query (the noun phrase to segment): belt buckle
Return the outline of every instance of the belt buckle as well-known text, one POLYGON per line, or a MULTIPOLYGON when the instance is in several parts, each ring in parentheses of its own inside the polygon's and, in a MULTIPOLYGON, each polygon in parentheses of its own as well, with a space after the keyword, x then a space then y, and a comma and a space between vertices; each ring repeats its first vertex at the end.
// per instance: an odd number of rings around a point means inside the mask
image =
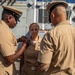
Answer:
POLYGON ((36 67, 32 66, 31 69, 32 70, 36 70, 36 67))

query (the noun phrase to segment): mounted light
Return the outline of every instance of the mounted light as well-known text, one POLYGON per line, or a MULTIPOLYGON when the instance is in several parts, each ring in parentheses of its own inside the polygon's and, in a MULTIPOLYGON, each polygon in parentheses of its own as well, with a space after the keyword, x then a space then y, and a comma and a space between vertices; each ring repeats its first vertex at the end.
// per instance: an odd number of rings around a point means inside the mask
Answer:
POLYGON ((31 8, 29 7, 33 6, 29 3, 27 5, 27 7, 31 8))
POLYGON ((36 8, 40 8, 41 6, 40 5, 36 5, 36 8))
MULTIPOLYGON (((29 2, 27 5, 28 8, 29 6, 29 8, 33 6, 33 3, 32 6, 29 2)), ((38 8, 42 7, 39 5, 34 6, 37 8, 38 8)))
POLYGON ((27 7, 30 7, 28 8, 32 7, 33 3, 32 1, 29 1, 27 5, 27 7))

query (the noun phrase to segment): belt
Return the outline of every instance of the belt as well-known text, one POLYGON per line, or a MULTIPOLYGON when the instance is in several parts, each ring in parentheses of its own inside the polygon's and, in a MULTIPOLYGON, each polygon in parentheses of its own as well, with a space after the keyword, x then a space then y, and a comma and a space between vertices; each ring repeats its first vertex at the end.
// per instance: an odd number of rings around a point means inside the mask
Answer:
POLYGON ((28 61, 25 61, 26 66, 28 66, 32 69, 30 70, 35 70, 39 67, 36 67, 36 63, 32 63, 28 61))
POLYGON ((33 70, 33 71, 37 69, 37 67, 33 66, 32 65, 31 70, 33 70))

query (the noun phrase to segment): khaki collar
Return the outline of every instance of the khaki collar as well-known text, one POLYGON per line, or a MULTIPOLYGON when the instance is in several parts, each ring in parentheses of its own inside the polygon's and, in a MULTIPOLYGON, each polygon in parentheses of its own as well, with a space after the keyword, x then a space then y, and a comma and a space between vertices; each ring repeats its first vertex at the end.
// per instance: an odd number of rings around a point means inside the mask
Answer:
POLYGON ((64 20, 66 21, 63 21, 56 25, 56 26, 61 25, 71 25, 71 24, 68 20, 64 20))
POLYGON ((9 29, 10 29, 8 25, 2 20, 0 20, 0 23, 5 27, 9 29))

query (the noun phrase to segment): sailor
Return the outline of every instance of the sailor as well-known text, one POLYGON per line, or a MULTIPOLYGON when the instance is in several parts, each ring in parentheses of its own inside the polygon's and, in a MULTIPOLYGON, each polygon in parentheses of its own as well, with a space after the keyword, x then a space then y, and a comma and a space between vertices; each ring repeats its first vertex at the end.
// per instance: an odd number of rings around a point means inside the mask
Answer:
POLYGON ((20 16, 21 18, 22 13, 23 12, 10 6, 2 6, 3 8, 2 16, 0 22, 0 75, 16 75, 16 72, 14 63, 21 55, 24 51, 26 46, 26 43, 22 43, 22 45, 16 52, 17 40, 14 34, 10 29, 11 27, 12 29, 17 25, 17 21, 18 23, 20 16))
POLYGON ((70 23, 67 19, 66 21, 67 16, 66 14, 66 10, 68 6, 68 4, 66 2, 62 1, 54 1, 50 3, 47 7, 47 9, 46 9, 49 14, 49 19, 50 17, 49 21, 53 24, 54 28, 53 28, 45 34, 40 45, 41 45, 41 52, 39 54, 38 61, 43 64, 40 65, 40 68, 41 66, 40 70, 42 73, 42 75, 75 75, 75 27, 72 25, 70 23))

